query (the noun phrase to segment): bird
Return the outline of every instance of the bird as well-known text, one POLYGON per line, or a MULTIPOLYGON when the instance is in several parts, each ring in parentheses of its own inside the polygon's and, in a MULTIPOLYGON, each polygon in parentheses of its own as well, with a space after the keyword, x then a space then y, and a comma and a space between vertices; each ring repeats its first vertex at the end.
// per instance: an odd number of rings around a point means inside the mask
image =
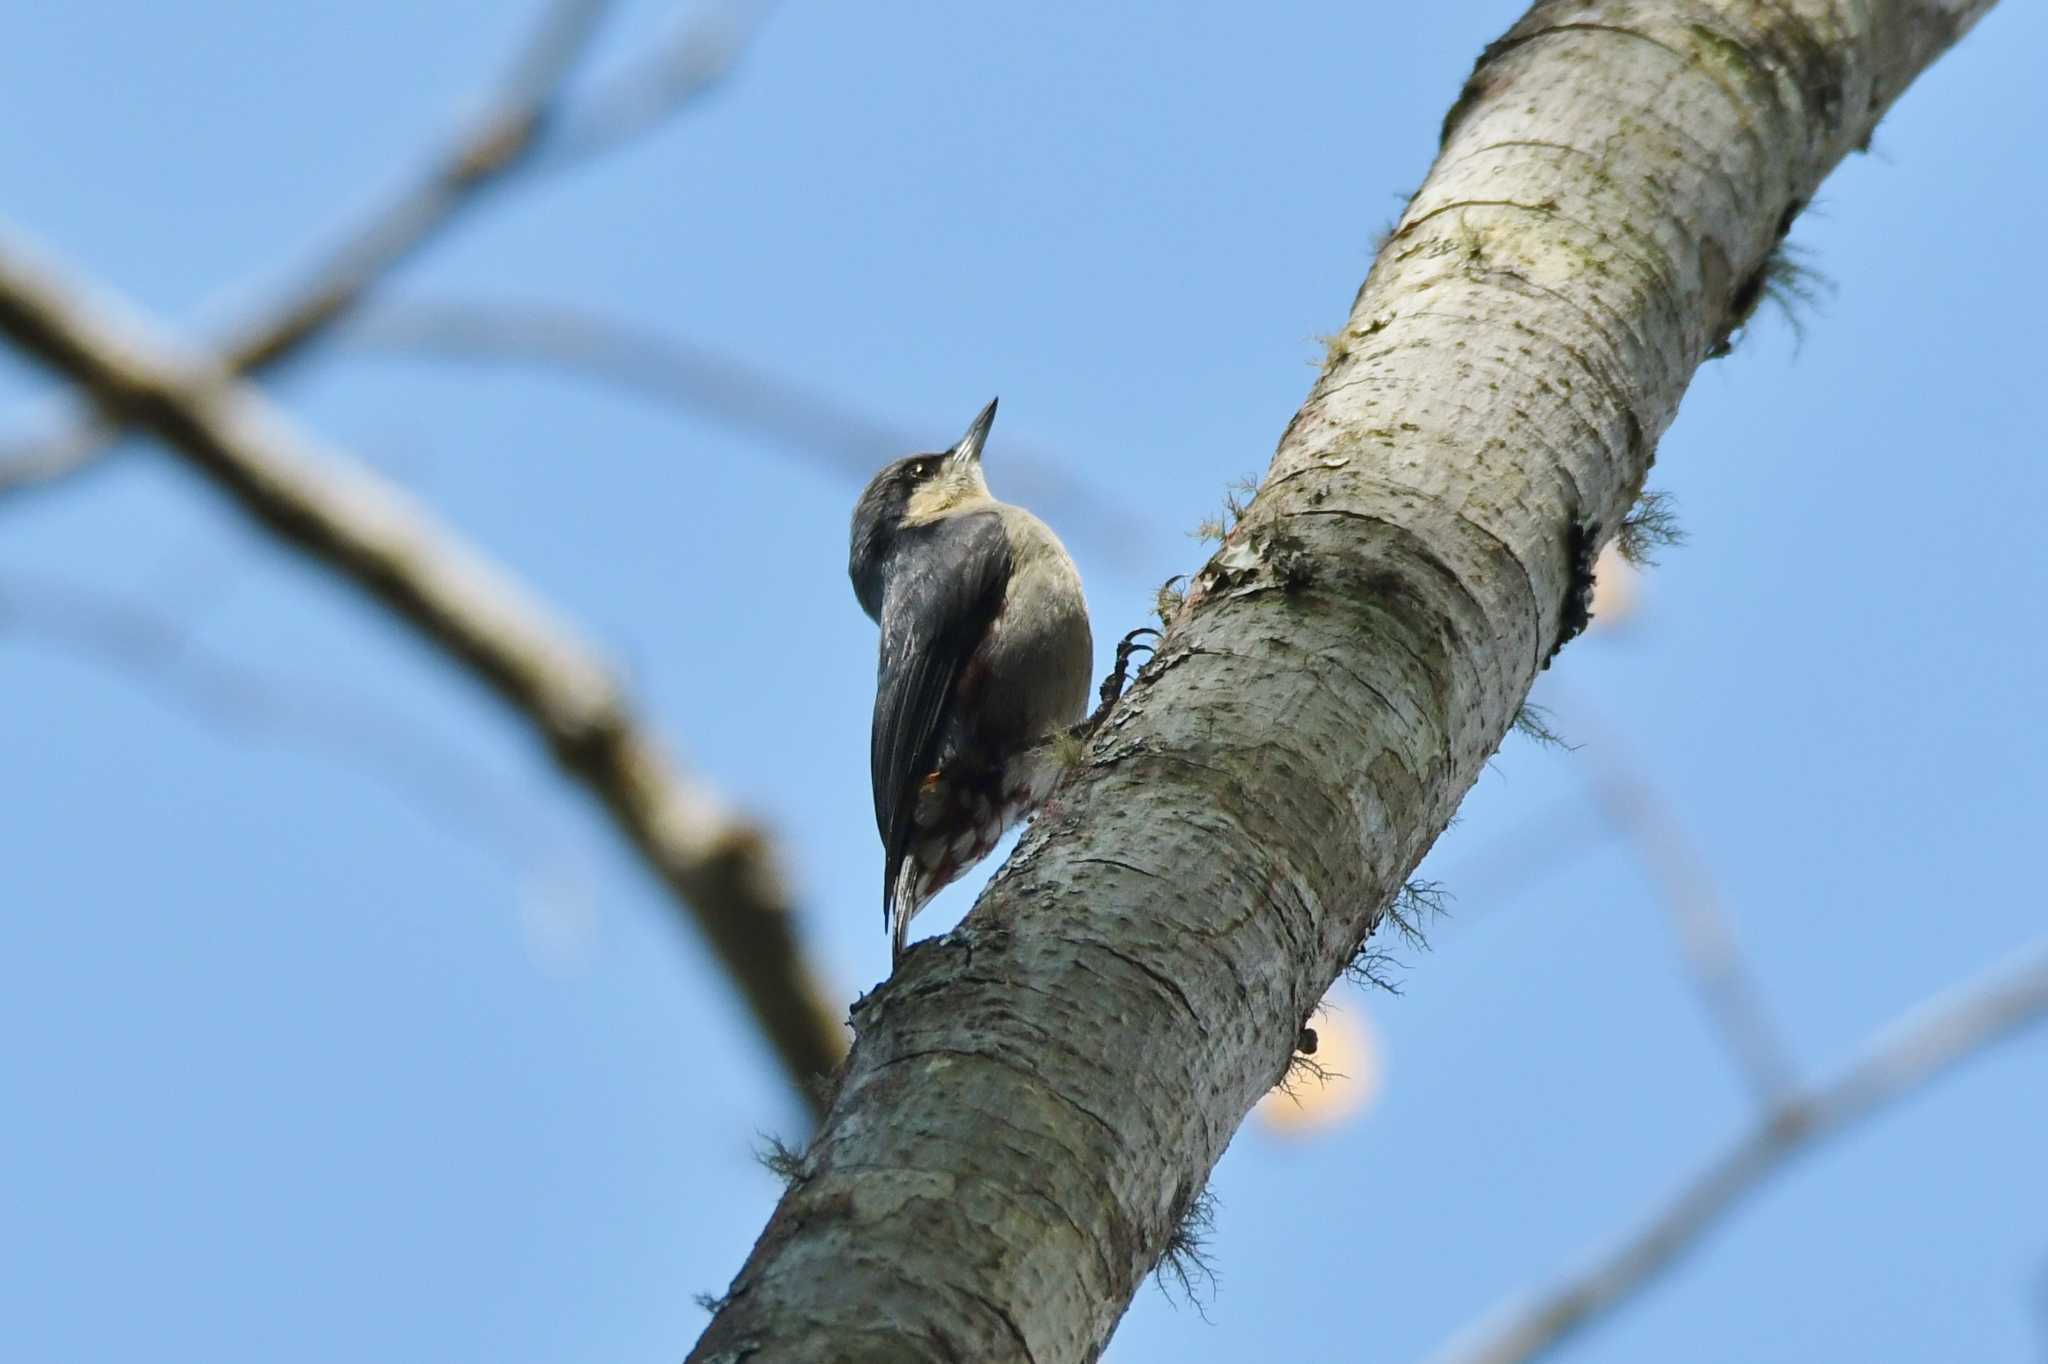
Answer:
POLYGON ((871 773, 875 817, 884 850, 883 917, 892 942, 892 966, 901 965, 909 922, 937 892, 990 853, 1003 834, 1042 804, 1060 774, 1055 740, 1085 719, 1094 642, 1076 564, 1053 531, 1031 511, 994 499, 983 476, 982 455, 998 406, 992 399, 950 450, 898 458, 872 477, 852 515, 849 572, 860 607, 881 627, 871 741, 871 773))

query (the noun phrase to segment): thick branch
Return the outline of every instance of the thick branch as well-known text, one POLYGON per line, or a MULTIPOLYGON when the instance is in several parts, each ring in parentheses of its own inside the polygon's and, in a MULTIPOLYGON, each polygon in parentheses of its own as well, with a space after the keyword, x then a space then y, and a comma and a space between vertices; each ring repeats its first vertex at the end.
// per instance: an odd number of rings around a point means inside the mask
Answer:
POLYGON ((153 434, 191 461, 280 539, 319 560, 377 598, 499 694, 541 735, 563 767, 586 785, 687 908, 740 988, 787 1070, 808 1101, 842 1054, 842 1030, 797 946, 785 886, 759 831, 676 770, 596 656, 525 589, 391 486, 338 452, 321 449, 271 405, 219 367, 191 358, 102 302, 90 304, 14 241, 0 237, 0 332, 86 390, 102 408, 153 434))
POLYGON ((1911 79, 1987 5, 1915 0, 1545 0, 1484 56, 1448 121, 1440 158, 1376 263, 1319 381, 1288 427, 1257 499, 1195 582, 1159 653, 957 933, 920 949, 856 1013, 857 1045, 824 1128, 692 1357, 701 1361, 1092 1360, 1248 1110, 1284 1073, 1299 1029, 1479 773, 1574 614, 1573 563, 1629 508, 1694 369, 1739 318, 1742 297, 1791 217, 1911 79))
POLYGON ((1882 1107, 1925 1086, 1967 1058, 2048 1017, 2048 942, 2034 944, 1985 976, 1940 994, 1893 1023, 1839 1077, 1785 1097, 1768 1117, 1694 1177, 1667 1206, 1618 1247, 1580 1273, 1524 1301, 1507 1304, 1460 1341, 1432 1357, 1432 1364, 1513 1364, 1541 1356, 1648 1285, 1788 1161, 1882 1107))

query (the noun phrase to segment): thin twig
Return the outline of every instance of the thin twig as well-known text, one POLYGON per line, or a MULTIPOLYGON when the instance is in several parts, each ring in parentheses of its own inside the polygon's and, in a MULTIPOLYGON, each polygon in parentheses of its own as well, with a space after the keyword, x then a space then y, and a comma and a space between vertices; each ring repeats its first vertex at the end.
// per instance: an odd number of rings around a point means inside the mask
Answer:
POLYGON ((536 822, 506 799, 499 786, 429 728, 365 697, 305 678, 286 677, 245 665, 199 646, 187 625, 134 603, 69 582, 27 577, 12 568, 0 576, 0 639, 14 638, 111 668, 221 733, 240 736, 273 735, 320 750, 344 764, 368 773, 456 832, 479 841, 492 856, 520 863, 531 854, 537 835, 536 822))
MULTIPOLYGON (((632 394, 764 436, 841 477, 863 482, 886 460, 934 445, 934 431, 915 432, 824 393, 811 384, 758 367, 722 351, 584 309, 535 302, 393 299, 369 306, 336 334, 339 339, 372 348, 463 361, 533 365, 617 386, 632 394)), ((1005 441, 999 462, 1003 494, 1032 506, 1106 569, 1135 570, 1144 558, 1142 539, 1132 532, 1146 520, 1046 460, 1005 441)))
MULTIPOLYGON (((285 360, 359 304, 376 283, 446 229, 490 190, 522 171, 555 168, 596 155, 687 106, 733 69, 750 27, 733 18, 688 26, 645 67, 633 66, 592 92, 589 118, 574 110, 565 89, 610 7, 610 0, 555 0, 481 112, 464 123, 416 180, 350 230, 295 285, 228 332, 218 350, 232 373, 256 373, 285 360), (620 124, 613 106, 636 90, 632 106, 639 111, 630 128, 620 124), (648 73, 656 67, 679 74, 654 89, 648 73)), ((79 413, 57 436, 0 449, 0 495, 60 480, 86 467, 115 443, 120 427, 102 412, 79 413)))
POLYGON ((732 0, 728 4, 680 21, 668 40, 611 76, 570 109, 542 157, 549 166, 587 160, 644 135, 719 84, 730 74, 747 42, 759 31, 773 6, 770 0, 732 0))
POLYGON ((815 1105, 813 1080, 833 1070, 844 1050, 843 1031, 796 941, 786 888, 763 833, 676 770, 610 673, 581 640, 518 583, 395 488, 341 453, 321 446, 221 365, 180 352, 129 312, 99 298, 90 302, 9 236, 0 235, 0 333, 89 392, 98 404, 182 454, 282 543, 324 564, 397 613, 428 642, 494 690, 548 744, 560 765, 595 795, 692 917, 748 1002, 802 1097, 815 1105))
POLYGON ((1598 722, 1593 706, 1573 703, 1565 728, 1588 741, 1574 755, 1587 763, 1592 795, 1606 818, 1625 837, 1661 891, 1657 899, 1668 915, 1693 985, 1760 1109, 1771 1111, 1794 1089, 1796 1072, 1790 1047, 1774 1022, 1763 995, 1741 953, 1707 861, 1695 850, 1682 824, 1654 784, 1643 777, 1617 735, 1598 722))
POLYGON ((1921 1089, 1960 1062, 2048 1016, 2048 939, 2014 953, 1992 971, 1931 997, 1877 1033, 1857 1059, 1832 1080, 1790 1095, 1740 1140, 1700 1171, 1664 1208, 1619 1245, 1580 1272, 1528 1298, 1506 1304, 1431 1357, 1431 1364, 1513 1364, 1543 1355, 1645 1287, 1704 1237, 1728 1212, 1789 1160, 1888 1104, 1921 1089))
POLYGON ((337 332, 337 341, 366 349, 461 362, 533 366, 621 388, 632 395, 775 439, 835 475, 865 481, 881 463, 921 447, 912 433, 817 391, 715 349, 586 309, 541 303, 399 298, 374 304, 337 332))
POLYGON ((0 499, 13 492, 52 485, 88 467, 107 451, 115 434, 99 419, 90 413, 76 416, 72 423, 47 438, 15 440, 0 445, 0 499))
POLYGON ((423 176, 353 229, 279 301, 229 331, 218 350, 228 368, 237 373, 255 372, 279 362, 356 304, 375 282, 412 255, 490 190, 530 162, 562 107, 565 83, 594 38, 611 0, 556 0, 492 100, 432 158, 423 176))

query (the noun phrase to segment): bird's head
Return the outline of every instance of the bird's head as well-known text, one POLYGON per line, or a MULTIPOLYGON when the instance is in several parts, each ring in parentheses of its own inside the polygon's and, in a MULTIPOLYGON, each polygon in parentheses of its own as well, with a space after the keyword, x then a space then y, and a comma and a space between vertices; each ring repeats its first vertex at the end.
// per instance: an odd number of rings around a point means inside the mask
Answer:
POLYGON ((900 524, 917 524, 941 517, 965 505, 991 497, 980 466, 983 450, 998 404, 993 399, 972 422, 964 435, 948 451, 910 456, 892 463, 870 484, 870 493, 887 484, 891 492, 885 496, 899 511, 900 524))
POLYGON ((998 405, 993 399, 976 417, 960 440, 947 451, 908 456, 888 464, 870 481, 856 505, 852 525, 851 573, 866 605, 868 592, 861 584, 877 574, 895 533, 903 527, 925 523, 991 499, 981 468, 982 451, 998 405))

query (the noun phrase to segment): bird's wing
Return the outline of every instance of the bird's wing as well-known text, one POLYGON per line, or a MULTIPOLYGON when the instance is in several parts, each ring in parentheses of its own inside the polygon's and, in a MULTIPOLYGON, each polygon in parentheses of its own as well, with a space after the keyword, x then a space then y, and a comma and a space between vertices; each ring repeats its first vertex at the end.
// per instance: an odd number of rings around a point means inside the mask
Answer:
POLYGON ((976 512, 911 527, 890 575, 881 614, 882 631, 871 749, 872 782, 877 825, 885 847, 884 921, 894 905, 897 874, 910 845, 918 785, 931 771, 960 673, 999 610, 1011 569, 1011 553, 1001 521, 995 512, 976 512))

